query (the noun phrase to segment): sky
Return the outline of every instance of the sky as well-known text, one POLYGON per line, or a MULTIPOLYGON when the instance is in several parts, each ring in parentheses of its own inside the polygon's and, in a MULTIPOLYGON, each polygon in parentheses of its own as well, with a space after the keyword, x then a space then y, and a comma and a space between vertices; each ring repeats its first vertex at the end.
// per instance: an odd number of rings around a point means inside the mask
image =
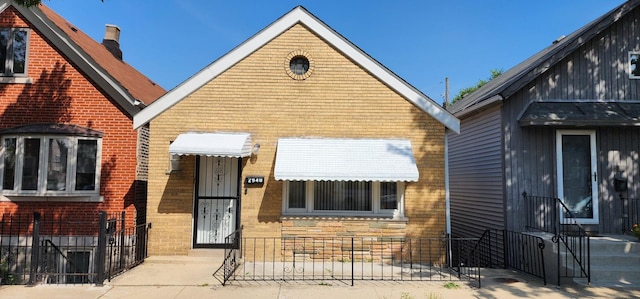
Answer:
POLYGON ((558 37, 567 35, 626 1, 624 0, 441 0, 392 1, 370 0, 175 0, 43 0, 43 2, 71 23, 99 42, 103 40, 106 24, 116 25, 121 29, 120 44, 125 61, 167 90, 171 90, 297 6, 302 6, 369 55, 438 103, 444 102, 446 89, 445 78, 449 79, 449 93, 451 99, 463 88, 475 85, 481 79, 488 79, 492 69, 505 71, 551 44, 558 37))

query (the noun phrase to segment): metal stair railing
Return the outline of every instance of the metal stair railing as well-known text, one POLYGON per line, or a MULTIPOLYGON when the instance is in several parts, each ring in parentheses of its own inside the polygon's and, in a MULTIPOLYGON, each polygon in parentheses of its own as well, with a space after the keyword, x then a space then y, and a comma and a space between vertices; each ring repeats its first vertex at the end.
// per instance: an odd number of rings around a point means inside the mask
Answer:
POLYGON ((591 278, 590 259, 590 237, 582 225, 576 221, 577 218, 565 204, 559 198, 535 196, 531 196, 524 192, 523 195, 527 209, 526 216, 526 228, 554 234, 551 240, 555 243, 564 245, 562 248, 558 246, 557 262, 558 266, 557 280, 559 285, 561 277, 572 278, 587 278, 587 283, 590 283, 591 278))

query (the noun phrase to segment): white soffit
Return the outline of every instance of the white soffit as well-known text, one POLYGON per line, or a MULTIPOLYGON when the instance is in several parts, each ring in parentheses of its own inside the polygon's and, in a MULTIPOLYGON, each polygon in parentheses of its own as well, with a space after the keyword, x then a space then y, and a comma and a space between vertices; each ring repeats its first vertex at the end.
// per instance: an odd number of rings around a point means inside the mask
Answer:
POLYGON ((202 133, 191 132, 181 134, 169 145, 169 153, 173 155, 197 155, 208 156, 231 157, 247 157, 251 155, 251 138, 249 133, 202 133))
POLYGON ((417 181, 419 177, 418 169, 414 158, 410 141, 405 139, 332 139, 280 138, 278 142, 274 175, 276 180, 307 181, 380 181, 384 182, 401 181, 417 181))

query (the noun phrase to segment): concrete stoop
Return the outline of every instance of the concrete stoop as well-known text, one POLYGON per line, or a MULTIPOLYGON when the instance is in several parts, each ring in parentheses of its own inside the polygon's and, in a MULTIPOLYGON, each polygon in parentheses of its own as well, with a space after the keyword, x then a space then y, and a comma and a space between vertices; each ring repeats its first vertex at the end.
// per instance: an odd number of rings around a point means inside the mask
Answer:
MULTIPOLYGON (((640 279, 640 242, 635 238, 628 236, 620 235, 612 236, 592 237, 590 241, 591 265, 591 285, 597 286, 634 287, 640 279)), ((580 284, 587 284, 587 278, 577 278, 573 280, 580 284)))
POLYGON ((145 259, 144 263, 167 264, 197 264, 204 263, 208 264, 221 265, 224 259, 224 250, 220 249, 193 249, 188 252, 188 255, 158 256, 150 256, 145 259))

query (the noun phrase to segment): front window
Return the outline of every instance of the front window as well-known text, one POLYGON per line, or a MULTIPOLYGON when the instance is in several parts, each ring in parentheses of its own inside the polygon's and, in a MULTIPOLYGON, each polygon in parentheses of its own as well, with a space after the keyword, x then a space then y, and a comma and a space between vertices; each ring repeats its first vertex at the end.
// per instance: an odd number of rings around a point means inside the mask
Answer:
POLYGON ((371 182, 334 181, 322 181, 314 183, 314 211, 372 211, 371 182))
POLYGON ((340 181, 288 181, 284 183, 283 214, 309 215, 313 214, 324 215, 348 215, 359 216, 372 215, 389 216, 402 215, 401 202, 404 191, 404 184, 400 182, 340 181))
POLYGON ((0 28, 0 73, 5 76, 25 75, 26 71, 27 54, 28 28, 0 28))
POLYGON ((2 195, 59 196, 89 195, 99 193, 99 167, 101 139, 92 137, 35 135, 33 136, 7 136, 2 138, 2 178, 2 195))

